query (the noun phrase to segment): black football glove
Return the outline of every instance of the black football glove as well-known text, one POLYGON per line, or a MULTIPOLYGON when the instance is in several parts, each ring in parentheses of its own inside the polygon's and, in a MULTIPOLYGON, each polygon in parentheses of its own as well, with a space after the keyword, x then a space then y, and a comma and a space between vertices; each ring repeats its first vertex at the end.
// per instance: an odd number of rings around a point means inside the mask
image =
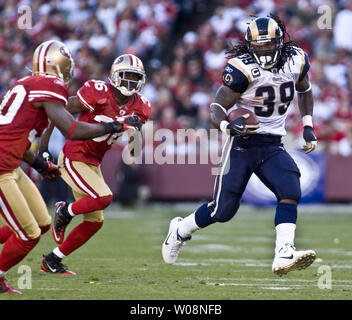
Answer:
POLYGON ((313 127, 306 125, 305 127, 304 125, 303 137, 306 143, 303 147, 302 150, 306 151, 305 152, 305 153, 309 153, 313 151, 316 147, 317 143, 317 138, 314 131, 313 127))
POLYGON ((129 116, 121 117, 118 118, 117 121, 106 123, 103 124, 105 128, 105 134, 114 133, 120 133, 124 131, 132 129, 133 130, 140 130, 142 124, 138 116, 134 115, 133 116, 129 116))
POLYGON ((37 156, 34 162, 31 166, 35 169, 41 174, 43 178, 47 178, 52 179, 61 176, 61 173, 59 169, 60 167, 54 164, 53 162, 44 160, 38 156, 37 156))
POLYGON ((52 179, 62 176, 59 168, 60 168, 59 166, 54 164, 53 162, 49 161, 47 163, 48 166, 47 169, 40 173, 45 180, 45 178, 52 179))
POLYGON ((49 151, 47 147, 40 147, 37 156, 38 157, 43 160, 48 162, 49 161, 54 162, 54 159, 52 155, 49 151))
POLYGON ((139 130, 140 130, 142 125, 141 121, 139 117, 133 114, 133 116, 125 119, 124 123, 128 125, 132 126, 139 130))
POLYGON ((104 134, 117 133, 119 133, 123 131, 123 124, 118 121, 114 121, 114 122, 105 123, 101 124, 103 125, 105 130, 104 134))
POLYGON ((250 117, 250 114, 248 113, 236 119, 229 123, 228 128, 226 128, 230 130, 230 135, 235 136, 241 135, 242 136, 249 134, 254 134, 256 133, 259 126, 260 125, 254 126, 248 126, 245 122, 246 119, 250 117))

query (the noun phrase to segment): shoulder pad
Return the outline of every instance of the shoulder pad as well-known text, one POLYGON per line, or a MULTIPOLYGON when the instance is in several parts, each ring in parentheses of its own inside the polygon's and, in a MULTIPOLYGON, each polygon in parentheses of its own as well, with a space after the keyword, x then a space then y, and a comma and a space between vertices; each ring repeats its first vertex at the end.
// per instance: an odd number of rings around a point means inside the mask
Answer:
POLYGON ((302 49, 297 47, 292 47, 295 49, 296 53, 297 54, 292 57, 294 63, 290 65, 291 69, 293 66, 294 73, 296 73, 297 78, 297 82, 301 81, 306 75, 310 69, 310 65, 308 56, 306 52, 302 49))
POLYGON ((248 86, 252 81, 250 74, 249 68, 244 64, 242 60, 237 58, 230 59, 224 68, 222 76, 223 84, 231 89, 236 92, 242 93, 246 90, 248 86))
POLYGON ((63 103, 65 106, 68 102, 68 91, 67 87, 63 81, 57 77, 37 76, 31 76, 24 79, 23 80, 29 92, 29 101, 51 101, 63 103))
POLYGON ((140 118, 143 124, 144 123, 150 118, 150 117, 152 113, 152 108, 150 103, 148 99, 139 93, 136 94, 137 99, 136 103, 138 103, 138 107, 136 111, 137 114, 140 118))

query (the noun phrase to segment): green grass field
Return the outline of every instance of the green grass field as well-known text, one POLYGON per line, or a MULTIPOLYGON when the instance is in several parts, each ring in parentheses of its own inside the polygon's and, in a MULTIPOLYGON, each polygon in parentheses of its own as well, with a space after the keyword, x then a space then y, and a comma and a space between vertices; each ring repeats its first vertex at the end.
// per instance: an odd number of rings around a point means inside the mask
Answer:
MULTIPOLYGON (((9 271, 7 278, 14 287, 19 288, 21 274, 17 272, 22 265, 30 266, 32 274, 32 289, 22 289, 23 295, 0 295, 2 300, 128 300, 177 300, 206 300, 303 299, 307 300, 326 299, 352 299, 352 212, 349 208, 336 211, 305 210, 299 214, 295 244, 297 249, 314 249, 317 253, 317 260, 306 270, 293 272, 280 278, 271 272, 275 235, 273 224, 274 209, 256 210, 244 207, 237 214, 234 219, 224 224, 215 224, 194 234, 193 238, 181 251, 178 262, 174 265, 167 265, 163 263, 161 255, 161 245, 166 235, 170 219, 178 215, 185 216, 198 207, 196 203, 187 209, 172 205, 130 209, 113 206, 106 210, 104 226, 87 244, 63 260, 78 276, 63 276, 44 273, 40 269, 41 257, 56 246, 49 232, 43 236, 40 243, 21 263, 9 271), (326 270, 331 270, 331 288, 318 288, 319 278, 321 283, 328 285, 326 270)), ((67 232, 82 220, 80 216, 72 221, 67 232)))

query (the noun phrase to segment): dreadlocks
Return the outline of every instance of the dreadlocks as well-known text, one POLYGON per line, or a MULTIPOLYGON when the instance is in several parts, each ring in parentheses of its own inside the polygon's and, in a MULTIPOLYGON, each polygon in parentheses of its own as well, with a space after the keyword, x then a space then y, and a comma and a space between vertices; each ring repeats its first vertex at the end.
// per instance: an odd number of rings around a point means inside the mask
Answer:
MULTIPOLYGON (((282 69, 286 62, 291 59, 295 55, 297 55, 297 50, 295 49, 300 47, 295 41, 291 40, 289 35, 286 30, 286 26, 277 15, 271 14, 267 17, 274 19, 277 23, 281 29, 283 33, 283 38, 284 40, 286 35, 288 41, 283 44, 278 61, 276 67, 278 70, 282 69)), ((242 40, 236 45, 229 45, 232 47, 226 52, 228 60, 229 59, 245 54, 250 54, 246 41, 242 40)))

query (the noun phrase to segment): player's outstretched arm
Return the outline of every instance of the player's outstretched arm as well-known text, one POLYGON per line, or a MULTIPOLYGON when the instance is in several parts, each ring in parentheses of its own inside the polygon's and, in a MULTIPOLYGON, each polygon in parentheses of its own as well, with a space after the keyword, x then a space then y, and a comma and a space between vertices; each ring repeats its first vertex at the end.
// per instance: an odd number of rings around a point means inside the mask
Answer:
POLYGON ((313 96, 309 79, 308 74, 300 81, 296 85, 296 90, 298 94, 298 104, 299 108, 302 118, 304 131, 303 136, 307 144, 302 149, 307 153, 312 151, 316 148, 317 142, 317 138, 314 131, 313 126, 313 122, 312 118, 314 105, 313 96))
MULTIPOLYGON (((53 158, 48 149, 49 141, 53 131, 55 127, 55 125, 51 122, 49 126, 44 132, 41 136, 40 141, 38 155, 40 157, 47 161, 53 161, 53 158)), ((68 101, 68 104, 64 107, 72 114, 74 114, 79 113, 85 110, 75 96, 71 96, 68 101)))
POLYGON ((111 133, 120 132, 123 130, 123 124, 116 122, 105 123, 97 124, 93 124, 84 122, 76 121, 72 115, 59 103, 48 101, 43 102, 43 106, 48 116, 51 121, 61 132, 67 139, 74 140, 87 140, 107 134, 111 133))

